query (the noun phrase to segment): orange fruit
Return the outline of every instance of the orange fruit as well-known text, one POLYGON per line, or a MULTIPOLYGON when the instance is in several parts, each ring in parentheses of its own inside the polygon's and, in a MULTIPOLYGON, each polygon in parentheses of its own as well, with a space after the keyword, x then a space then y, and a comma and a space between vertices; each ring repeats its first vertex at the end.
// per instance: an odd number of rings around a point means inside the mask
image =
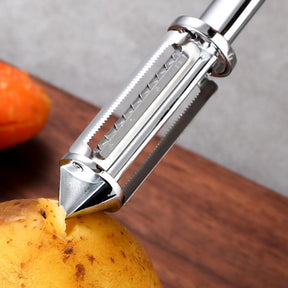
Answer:
POLYGON ((51 107, 51 102, 49 97, 39 85, 32 80, 28 73, 3 62, 0 62, 0 149, 5 149, 21 143, 30 139, 40 132, 47 121, 51 107))

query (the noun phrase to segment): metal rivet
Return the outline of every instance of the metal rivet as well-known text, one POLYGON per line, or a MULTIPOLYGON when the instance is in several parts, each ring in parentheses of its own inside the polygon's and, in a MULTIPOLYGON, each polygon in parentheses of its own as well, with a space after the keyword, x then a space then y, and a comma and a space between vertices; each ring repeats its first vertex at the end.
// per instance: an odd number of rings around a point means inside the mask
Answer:
POLYGON ((77 162, 73 162, 72 164, 74 168, 82 172, 83 171, 83 167, 77 162))

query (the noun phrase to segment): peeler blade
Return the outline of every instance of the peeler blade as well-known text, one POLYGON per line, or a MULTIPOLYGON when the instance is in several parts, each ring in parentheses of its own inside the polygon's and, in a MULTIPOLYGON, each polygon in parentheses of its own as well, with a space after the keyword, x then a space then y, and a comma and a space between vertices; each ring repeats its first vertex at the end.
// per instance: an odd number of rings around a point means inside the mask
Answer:
POLYGON ((141 166, 123 187, 124 203, 125 203, 132 197, 135 192, 150 174, 162 159, 170 150, 177 139, 209 99, 213 95, 217 89, 216 83, 210 80, 205 79, 201 85, 199 94, 198 94, 181 114, 171 127, 169 129, 166 134, 159 142, 151 153, 146 159, 141 166))

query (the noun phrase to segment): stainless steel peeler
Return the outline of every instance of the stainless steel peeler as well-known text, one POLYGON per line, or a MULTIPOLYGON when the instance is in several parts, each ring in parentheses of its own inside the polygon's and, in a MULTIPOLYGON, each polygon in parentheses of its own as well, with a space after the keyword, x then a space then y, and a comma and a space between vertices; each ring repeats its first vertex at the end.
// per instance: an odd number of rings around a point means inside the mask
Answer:
POLYGON ((172 146, 178 137, 218 87, 210 77, 224 77, 229 75, 236 63, 236 57, 231 44, 241 30, 265 0, 214 0, 199 19, 186 16, 179 17, 172 24, 152 54, 147 58, 111 105, 103 108, 71 146, 68 153, 60 160, 60 178, 59 203, 64 206, 68 217, 100 210, 104 210, 112 212, 116 211, 125 204, 172 146), (152 151, 148 155, 143 163, 138 164, 137 157, 152 143, 157 139, 157 143, 152 151), (120 118, 114 122, 115 115, 120 118))

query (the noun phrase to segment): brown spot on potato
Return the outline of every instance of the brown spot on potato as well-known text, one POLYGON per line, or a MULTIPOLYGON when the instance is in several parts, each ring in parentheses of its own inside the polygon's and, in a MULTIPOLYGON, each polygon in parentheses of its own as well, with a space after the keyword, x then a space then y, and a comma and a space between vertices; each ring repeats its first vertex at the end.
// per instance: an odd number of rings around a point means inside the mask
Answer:
POLYGON ((115 263, 115 262, 114 258, 110 257, 111 262, 114 263, 115 263))
POLYGON ((17 222, 21 223, 25 222, 25 219, 18 219, 17 222))
POLYGON ((62 260, 65 264, 66 262, 70 257, 70 255, 64 255, 64 258, 63 256, 62 260))
POLYGON ((122 249, 120 252, 124 259, 125 257, 126 259, 126 255, 124 251, 122 249))
POLYGON ((65 249, 64 253, 67 254, 72 254, 73 252, 73 247, 69 247, 65 249))
POLYGON ((91 265, 94 263, 95 259, 96 258, 92 255, 87 255, 88 260, 90 261, 91 265))
POLYGON ((18 276, 19 279, 22 279, 23 278, 23 274, 21 273, 19 273, 18 276))
POLYGON ((40 211, 41 216, 45 219, 47 218, 46 211, 45 210, 41 208, 40 211))
POLYGON ((78 264, 74 267, 76 268, 76 272, 75 274, 77 279, 79 280, 83 280, 85 275, 85 268, 83 264, 78 264))

